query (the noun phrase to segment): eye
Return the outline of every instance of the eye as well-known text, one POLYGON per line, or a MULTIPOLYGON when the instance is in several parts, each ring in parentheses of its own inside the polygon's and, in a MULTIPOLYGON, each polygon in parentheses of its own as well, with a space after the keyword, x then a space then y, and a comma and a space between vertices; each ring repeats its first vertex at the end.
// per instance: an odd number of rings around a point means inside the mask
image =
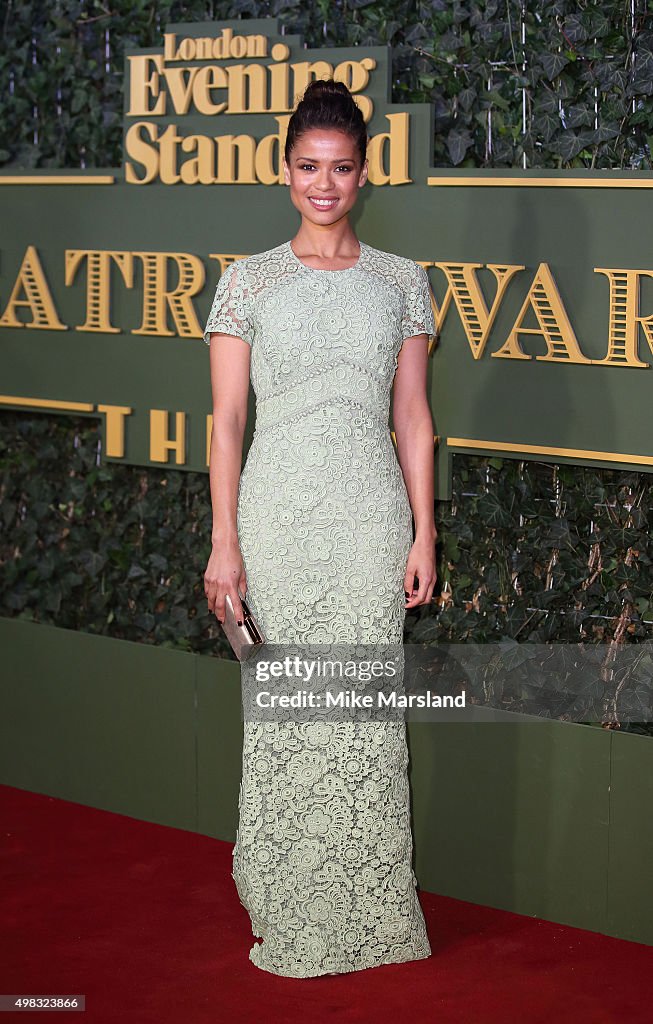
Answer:
MULTIPOLYGON (((305 171, 309 170, 314 169, 315 165, 308 163, 302 163, 299 167, 300 170, 305 171)), ((341 171, 348 173, 354 168, 348 165, 341 165, 335 169, 341 171)))

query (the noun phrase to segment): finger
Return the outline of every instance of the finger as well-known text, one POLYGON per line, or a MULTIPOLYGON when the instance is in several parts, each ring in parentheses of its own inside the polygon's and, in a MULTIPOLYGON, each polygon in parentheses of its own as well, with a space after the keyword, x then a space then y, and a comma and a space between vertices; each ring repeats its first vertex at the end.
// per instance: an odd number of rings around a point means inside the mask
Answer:
POLYGON ((416 595, 417 603, 424 603, 429 588, 432 584, 432 575, 431 570, 425 567, 422 573, 418 577, 418 586, 416 595))
POLYGON ((213 612, 216 596, 216 584, 205 579, 205 595, 206 595, 209 612, 213 612))
POLYGON ((413 606, 417 594, 419 590, 417 571, 412 570, 406 574, 405 585, 404 591, 407 605, 413 606))
POLYGON ((235 588, 232 588, 229 592, 235 616, 239 625, 242 625, 244 618, 244 612, 241 601, 240 596, 235 588))
POLYGON ((427 592, 432 582, 430 574, 423 572, 419 585, 415 590, 407 602, 407 607, 414 607, 425 602, 427 592))
POLYGON ((217 588, 216 600, 215 601, 214 611, 220 623, 224 623, 226 614, 225 592, 222 588, 217 588))
POLYGON ((415 605, 426 604, 430 583, 430 577, 426 577, 420 586, 416 595, 414 595, 415 605))

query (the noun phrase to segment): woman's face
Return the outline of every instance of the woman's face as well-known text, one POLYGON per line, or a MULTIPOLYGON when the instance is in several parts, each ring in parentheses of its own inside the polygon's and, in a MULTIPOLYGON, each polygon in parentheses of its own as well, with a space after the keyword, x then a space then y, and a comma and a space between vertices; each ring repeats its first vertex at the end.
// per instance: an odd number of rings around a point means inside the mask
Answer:
POLYGON ((352 136, 339 130, 314 128, 305 132, 297 141, 290 154, 290 161, 283 160, 285 182, 290 188, 291 200, 304 219, 321 226, 331 225, 346 216, 355 203, 359 190, 367 180, 368 163, 366 159, 361 167, 359 152, 352 136))

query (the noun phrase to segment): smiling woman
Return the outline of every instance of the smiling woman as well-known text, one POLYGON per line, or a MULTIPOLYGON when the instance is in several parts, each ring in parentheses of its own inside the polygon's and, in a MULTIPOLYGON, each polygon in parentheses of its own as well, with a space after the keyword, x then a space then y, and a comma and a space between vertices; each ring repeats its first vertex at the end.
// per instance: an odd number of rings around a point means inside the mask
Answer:
MULTIPOLYGON (((378 645, 401 645, 406 608, 431 601, 435 580, 435 537, 433 489, 433 424, 426 396, 427 337, 434 328, 427 276, 420 265, 357 240, 348 216, 368 178, 365 120, 343 84, 319 80, 309 86, 290 123, 284 162, 285 179, 302 224, 293 238, 232 264, 220 280, 203 336, 211 347, 214 410, 210 470, 214 500, 213 548, 204 578, 209 607, 223 622, 227 593, 238 617, 245 597, 269 644, 302 656, 323 644, 330 659, 344 656, 340 645, 363 645, 366 656, 376 657, 378 645), (244 468, 240 469, 249 377, 256 396, 256 429, 244 468), (394 381, 393 413, 401 467, 389 431, 389 403, 394 381)), ((431 952, 413 870, 405 721, 299 715, 293 719, 245 714, 238 832, 233 854, 233 877, 257 938, 249 957, 262 970, 299 979, 427 958, 431 952)))
POLYGON ((285 144, 284 179, 290 190, 291 200, 303 217, 308 213, 321 215, 310 233, 300 227, 293 251, 304 263, 317 269, 343 269, 360 258, 360 248, 346 217, 356 201, 358 193, 368 179, 367 151, 368 139, 366 126, 362 114, 350 96, 348 104, 332 99, 347 93, 346 86, 332 82, 329 87, 320 80, 307 89, 308 98, 300 103, 290 122, 285 144), (316 237, 324 237, 333 251, 316 252, 309 240, 311 232, 316 237), (315 232, 317 225, 323 225, 326 231, 315 232), (342 225, 343 231, 334 231, 334 225, 342 225), (311 93, 315 98, 311 107, 311 93))

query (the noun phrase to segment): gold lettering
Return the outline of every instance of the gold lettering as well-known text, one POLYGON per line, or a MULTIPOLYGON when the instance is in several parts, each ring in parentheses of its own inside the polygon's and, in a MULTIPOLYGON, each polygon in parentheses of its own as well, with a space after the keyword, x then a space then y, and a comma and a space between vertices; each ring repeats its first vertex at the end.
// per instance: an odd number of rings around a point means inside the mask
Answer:
POLYGON ((407 183, 412 181, 408 174, 409 136, 409 112, 384 115, 390 123, 390 131, 371 137, 368 147, 368 178, 373 185, 389 184, 394 185, 407 183), (384 160, 384 153, 386 141, 389 151, 389 170, 385 171, 384 160))
POLYGON ((185 442, 186 414, 182 412, 175 412, 175 437, 170 437, 168 433, 169 423, 169 414, 167 410, 150 409, 150 461, 166 463, 169 461, 168 454, 171 450, 175 452, 175 464, 180 465, 185 464, 185 442))
POLYGON ((608 353, 604 360, 594 360, 595 363, 636 367, 649 369, 651 365, 639 359, 639 324, 653 353, 653 314, 645 317, 639 315, 640 292, 640 276, 653 277, 653 270, 631 270, 594 268, 594 272, 604 274, 608 277, 610 287, 608 353))
POLYGON ((173 33, 164 33, 164 44, 163 55, 164 63, 172 61, 176 59, 176 35, 173 33))
POLYGON ((280 129, 278 134, 271 134, 263 138, 256 149, 255 158, 255 165, 256 179, 263 185, 284 184, 283 168, 280 155, 284 150, 290 114, 282 117, 274 117, 280 129), (275 149, 276 151, 276 168, 275 165, 275 149))
POLYGON ((294 100, 299 100, 308 84, 312 79, 323 78, 331 78, 333 75, 333 66, 325 60, 319 60, 314 62, 301 62, 292 65, 293 77, 293 84, 294 100))
POLYGON ((255 140, 248 135, 224 135, 216 138, 218 152, 217 163, 217 179, 220 184, 256 184, 255 169, 255 140), (235 165, 236 161, 236 149, 238 153, 238 172, 236 177, 235 165))
POLYGON ((134 256, 143 261, 143 319, 141 327, 130 332, 137 335, 201 337, 202 333, 191 299, 202 289, 205 279, 204 265, 198 256, 186 253, 145 252, 134 252, 134 256), (167 283, 169 268, 171 264, 178 268, 178 285, 173 289, 169 289, 167 283), (167 313, 169 307, 177 331, 170 330, 167 325, 167 313))
POLYGON ((130 162, 125 162, 125 179, 127 183, 142 185, 152 182, 157 176, 159 168, 159 152, 154 146, 150 145, 142 138, 142 134, 148 134, 153 143, 158 141, 158 128, 156 124, 147 122, 137 122, 128 129, 125 138, 125 144, 126 154, 145 168, 145 175, 141 179, 137 176, 130 162))
MULTIPOLYGON (((368 85, 370 76, 369 71, 376 67, 376 61, 372 58, 364 58, 359 61, 346 60, 336 66, 333 76, 335 81, 342 81, 352 93, 356 94, 360 92, 368 85)), ((361 95, 355 95, 357 104, 363 113, 366 124, 370 119, 373 112, 373 102, 369 97, 361 95)))
POLYGON ((214 145, 212 140, 205 136, 197 135, 186 136, 182 141, 181 149, 186 152, 192 152, 195 148, 197 155, 183 163, 180 170, 181 181, 185 184, 215 184, 214 153, 214 145))
POLYGON ((112 325, 110 318, 110 289, 111 265, 114 261, 121 273, 126 286, 131 289, 133 285, 133 261, 131 252, 100 250, 87 250, 65 249, 65 286, 72 285, 78 268, 86 257, 87 262, 86 319, 83 325, 77 326, 74 330, 103 333, 120 333, 121 329, 112 325))
POLYGON ((221 36, 218 36, 213 45, 213 55, 219 60, 227 60, 231 55, 231 41, 233 37, 233 29, 223 29, 221 36))
POLYGON ((184 60, 191 60, 195 58, 195 41, 184 37, 178 47, 178 58, 184 60))
POLYGON ((233 30, 230 28, 225 28, 219 38, 215 40, 213 50, 213 56, 217 59, 227 59, 231 57, 231 41, 233 37, 233 30))
MULTIPOLYGON (((185 39, 177 46, 175 35, 164 34, 164 54, 130 56, 130 103, 127 117, 159 116, 166 113, 168 95, 175 114, 187 116, 193 108, 209 116, 220 113, 238 114, 271 112, 284 113, 291 111, 311 79, 325 77, 344 82, 353 93, 367 123, 373 114, 373 101, 362 93, 369 83, 370 71, 377 66, 373 58, 341 61, 335 68, 327 61, 288 63, 289 47, 279 42, 272 47, 271 55, 274 63, 268 66, 256 63, 232 65, 226 68, 216 65, 176 67, 165 66, 171 62, 182 60, 205 60, 211 57, 208 49, 216 50, 222 39, 185 39), (227 100, 219 101, 211 95, 212 90, 227 90, 227 100), (292 71, 294 95, 289 95, 289 76, 292 71)), ((230 58, 266 56, 249 52, 254 48, 266 50, 265 37, 234 37, 229 43, 230 58)))
POLYGON ((159 142, 160 161, 159 162, 159 173, 162 184, 170 185, 179 183, 180 179, 180 175, 177 171, 177 146, 181 140, 176 125, 170 124, 160 137, 159 142))
POLYGON ((166 97, 164 92, 159 96, 160 82, 159 76, 163 67, 163 55, 159 54, 143 55, 128 56, 129 66, 130 99, 128 115, 137 117, 159 115, 166 114, 166 97), (158 97, 153 108, 149 106, 150 97, 158 97), (155 66, 149 75, 150 61, 155 66))
POLYGON ((247 42, 247 57, 253 59, 266 57, 268 52, 267 46, 268 44, 268 38, 260 33, 246 36, 247 42))
POLYGON ((227 85, 227 76, 224 68, 214 65, 198 69, 193 90, 193 101, 198 112, 207 115, 216 115, 222 113, 227 105, 226 101, 218 103, 213 101, 211 94, 212 89, 225 89, 227 85))
POLYGON ((194 40, 195 48, 194 59, 207 61, 213 58, 213 45, 215 41, 213 38, 205 37, 194 40))
POLYGON ((222 275, 230 264, 240 259, 245 258, 243 254, 209 254, 209 259, 214 259, 220 264, 220 274, 222 275))
POLYGON ((270 80, 270 111, 283 112, 289 112, 293 109, 288 103, 289 81, 289 66, 287 62, 290 50, 286 44, 276 43, 271 50, 271 56, 274 61, 282 63, 271 64, 268 68, 270 80))
POLYGON ((267 54, 268 38, 262 34, 234 35, 232 28, 225 28, 219 37, 184 37, 178 44, 174 33, 164 33, 164 58, 166 62, 183 60, 238 59, 246 58, 251 59, 264 58, 267 54))
POLYGON ((521 350, 518 335, 524 333, 543 336, 547 346, 547 354, 533 357, 541 361, 557 361, 569 363, 589 364, 593 361, 585 357, 581 351, 552 274, 547 263, 541 263, 511 332, 503 346, 496 352, 492 353, 492 357, 518 359, 529 359, 533 358, 521 350), (539 328, 527 328, 520 326, 529 309, 533 309, 539 328))
POLYGON ((231 46, 231 55, 237 59, 241 59, 245 57, 247 53, 247 44, 245 39, 240 36, 235 36, 231 46))
POLYGON ((259 64, 254 64, 248 66, 234 65, 227 68, 229 96, 228 114, 250 113, 260 113, 267 112, 266 67, 259 64))
POLYGON ((197 67, 187 68, 166 68, 163 72, 175 113, 183 115, 188 114, 191 99, 193 95, 193 83, 201 68, 197 67))
POLYGON ((137 176, 134 163, 127 161, 125 167, 126 181, 131 184, 146 184, 158 178, 162 184, 171 185, 179 183, 190 184, 283 184, 283 174, 279 154, 285 145, 289 115, 275 118, 280 131, 263 138, 258 142, 250 135, 220 135, 212 139, 207 136, 198 135, 180 136, 177 125, 171 123, 160 136, 156 124, 142 122, 132 125, 126 136, 126 152, 146 170, 142 178, 137 176), (184 153, 191 154, 191 158, 179 167, 178 148, 184 153), (149 135, 154 144, 146 144, 141 135, 149 135), (236 173, 236 153, 238 157, 238 169, 236 173))
POLYGON ((442 270, 446 277, 449 285, 441 310, 434 310, 436 323, 436 334, 440 333, 450 300, 453 296, 474 360, 482 357, 488 337, 508 284, 517 272, 526 268, 520 265, 505 265, 487 264, 488 268, 494 275, 497 285, 495 297, 489 312, 475 272, 481 268, 482 264, 437 262, 432 264, 442 270))
POLYGON ((105 414, 105 456, 113 458, 123 458, 125 449, 125 417, 132 414, 133 410, 131 407, 125 407, 101 404, 96 407, 98 411, 105 414))
POLYGON ((67 330, 68 326, 59 319, 36 248, 30 244, 27 248, 4 313, 0 319, 0 327, 45 329, 50 330, 67 330), (15 313, 18 306, 27 307, 31 312, 32 320, 25 323, 20 321, 15 313), (25 298, 19 298, 20 290, 24 290, 25 298))

